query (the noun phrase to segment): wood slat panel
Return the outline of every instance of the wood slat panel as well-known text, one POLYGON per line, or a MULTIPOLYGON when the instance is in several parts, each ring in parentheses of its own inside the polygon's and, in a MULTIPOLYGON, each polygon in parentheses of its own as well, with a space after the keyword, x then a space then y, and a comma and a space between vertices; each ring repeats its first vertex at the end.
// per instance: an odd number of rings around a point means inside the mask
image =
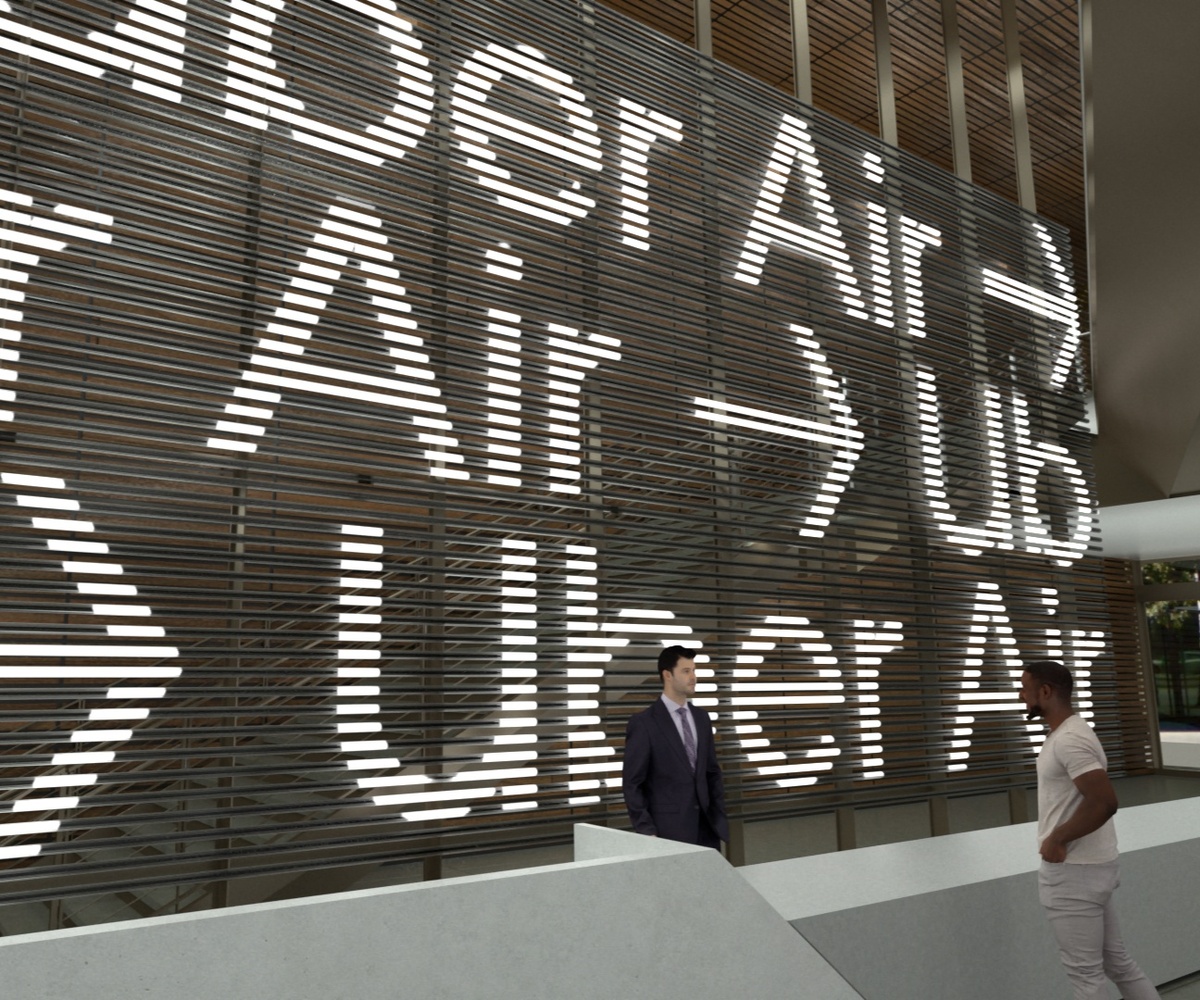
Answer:
MULTIPOLYGON (((1022 60, 1039 213, 1070 229, 1077 287, 1086 312, 1087 288, 1077 10, 1068 0, 1040 0, 1017 5, 1022 60)), ((928 0, 889 0, 889 17, 901 148, 943 168, 952 166, 939 4, 928 0)), ((961 0, 958 6, 963 41, 975 184, 1015 202, 1016 180, 998 0, 961 0)), ((808 4, 812 55, 815 106, 875 135, 879 132, 870 0, 814 0, 808 4)), ((715 56, 783 92, 791 92, 790 24, 785 0, 718 0, 713 6, 715 56)), ((621 0, 611 6, 680 41, 691 43, 691 6, 647 0, 621 0)))
MULTIPOLYGON (((1146 762, 1113 616, 1113 584, 1088 547, 1092 474, 1079 381, 1070 373, 1069 300, 1042 240, 1070 259, 1067 232, 870 135, 874 112, 869 5, 813 3, 817 90, 843 113, 799 108, 777 85, 709 60, 614 11, 558 0, 410 1, 405 21, 327 0, 250 10, 270 27, 272 70, 230 64, 224 3, 189 0, 183 54, 165 28, 153 44, 169 75, 144 62, 108 69, 123 45, 118 6, 79 0, 38 7, 6 22, 0 162, 12 184, 4 202, 3 489, 0 624, 6 700, 0 717, 3 903, 564 840, 573 821, 625 822, 617 782, 624 722, 656 694, 653 655, 671 637, 702 646, 733 815, 754 818, 1024 786, 1032 780, 1032 744, 1013 691, 1014 654, 1058 653, 1093 675, 1095 724, 1116 741, 1115 771, 1146 762), (57 35, 72 41, 75 63, 38 48, 57 35), (1031 288, 1056 308, 1031 309, 1031 288)), ((781 47, 780 6, 718 5, 721 44, 751 61, 756 32, 781 47)), ((906 128, 936 147, 935 87, 904 57, 906 128)), ((996 26, 975 20, 970 79, 994 91, 996 26)), ((910 13, 897 42, 932 58, 933 26, 910 13)), ((1003 146, 1005 121, 975 123, 982 151, 1003 146)))

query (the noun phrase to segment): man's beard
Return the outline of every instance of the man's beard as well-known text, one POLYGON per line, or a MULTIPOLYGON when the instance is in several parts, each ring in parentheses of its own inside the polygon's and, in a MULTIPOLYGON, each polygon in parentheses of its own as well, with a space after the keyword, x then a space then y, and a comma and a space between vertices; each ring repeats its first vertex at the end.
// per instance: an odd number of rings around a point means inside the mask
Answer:
POLYGON ((1027 708, 1027 721, 1033 721, 1042 717, 1043 713, 1040 705, 1035 705, 1027 708))

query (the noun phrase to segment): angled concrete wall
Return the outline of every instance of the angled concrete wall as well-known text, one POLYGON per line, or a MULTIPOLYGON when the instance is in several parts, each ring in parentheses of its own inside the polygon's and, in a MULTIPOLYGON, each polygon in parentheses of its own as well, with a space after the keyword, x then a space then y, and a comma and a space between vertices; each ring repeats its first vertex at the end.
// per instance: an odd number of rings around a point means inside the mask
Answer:
MULTIPOLYGON (((0 995, 25 1000, 124 1000, 186 996, 190 1000, 483 1000, 605 1000, 652 997, 656 1000, 774 1000, 1003 1000, 1064 997, 1070 994, 1036 896, 1035 825, 1026 824, 733 869, 715 852, 610 829, 578 826, 574 863, 19 937, 0 940, 0 995)), ((1117 815, 1124 876, 1117 900, 1129 945, 1149 975, 1160 984, 1200 970, 1200 797, 1125 809, 1117 815)))
POLYGON ((0 995, 18 1000, 127 1000, 137 997, 186 997, 190 1000, 399 1000, 582 1000, 645 997, 667 1000, 787 997, 802 1000, 862 1000, 718 853, 609 829, 579 829, 577 863, 116 924, 96 928, 43 933, 0 941, 0 995))
MULTIPOLYGON (((743 876, 868 1000, 1000 1000, 1065 997, 1070 994, 1036 893, 1036 825, 1032 823, 741 868, 743 876)), ((1115 898, 1128 946, 1149 976, 1159 985, 1200 970, 1200 798, 1128 808, 1118 813, 1117 825, 1122 854, 1122 884, 1115 898)))

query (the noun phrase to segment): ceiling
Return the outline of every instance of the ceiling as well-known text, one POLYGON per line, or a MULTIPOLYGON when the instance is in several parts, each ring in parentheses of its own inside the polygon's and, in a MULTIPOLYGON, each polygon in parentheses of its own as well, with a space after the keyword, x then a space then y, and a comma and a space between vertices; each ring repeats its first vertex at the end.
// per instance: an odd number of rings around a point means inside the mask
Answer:
POLYGON ((1197 528, 1200 524, 1200 495, 1102 507, 1100 514, 1100 525, 1105 557, 1145 561, 1166 560, 1183 556, 1195 556, 1200 550, 1197 528))
MULTIPOLYGON (((1105 522, 1105 554, 1138 558, 1140 544, 1126 532, 1140 520, 1157 518, 1176 541, 1153 535, 1155 557, 1200 553, 1200 504, 1174 504, 1169 513, 1155 514, 1146 502, 1200 492, 1200 282, 1195 277, 1200 255, 1190 237, 1200 219, 1200 186, 1192 181, 1200 154, 1196 120, 1200 70, 1193 49, 1200 32, 1200 4, 1187 0, 1132 4, 1124 0, 1019 0, 1015 5, 1019 26, 1020 64, 1026 98, 1037 212, 1071 230, 1077 289, 1091 318, 1092 373, 1097 423, 1096 467, 1101 506, 1134 505, 1105 522)), ((1017 177, 1000 0, 957 0, 954 6, 962 49, 972 182, 1016 202, 1017 177)), ((953 171, 941 0, 886 0, 900 147, 953 171)), ((807 0, 813 104, 877 136, 880 132, 872 0, 807 0)), ((789 0, 711 0, 715 57, 789 94, 794 90, 789 0)), ((688 45, 694 43, 693 0, 606 0, 608 5, 688 45)))
MULTIPOLYGON (((1159 0, 1152 4, 1131 4, 1117 0, 1091 0, 1089 100, 1092 137, 1090 231, 1094 389, 1100 430, 1095 461, 1103 504, 1126 504, 1200 492, 1200 254, 1193 236, 1200 221, 1200 190, 1195 177, 1200 155, 1200 130, 1197 126, 1200 67, 1193 48, 1200 35, 1200 6, 1192 0, 1159 0)), ((1200 518, 1178 534, 1183 555, 1200 551, 1200 518)))

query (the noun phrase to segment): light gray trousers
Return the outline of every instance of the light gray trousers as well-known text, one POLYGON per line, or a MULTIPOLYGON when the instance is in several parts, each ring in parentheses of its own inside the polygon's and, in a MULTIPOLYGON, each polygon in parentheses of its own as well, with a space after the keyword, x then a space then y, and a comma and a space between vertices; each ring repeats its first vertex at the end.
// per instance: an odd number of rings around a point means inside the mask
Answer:
POLYGON ((1128 953, 1121 936, 1112 896, 1119 883, 1119 864, 1115 861, 1103 864, 1043 863, 1039 872, 1039 898, 1047 914, 1058 945, 1061 959, 1074 991, 1074 1000, 1103 1000, 1108 997, 1107 979, 1116 984, 1125 1000, 1160 1000, 1160 995, 1128 953))

